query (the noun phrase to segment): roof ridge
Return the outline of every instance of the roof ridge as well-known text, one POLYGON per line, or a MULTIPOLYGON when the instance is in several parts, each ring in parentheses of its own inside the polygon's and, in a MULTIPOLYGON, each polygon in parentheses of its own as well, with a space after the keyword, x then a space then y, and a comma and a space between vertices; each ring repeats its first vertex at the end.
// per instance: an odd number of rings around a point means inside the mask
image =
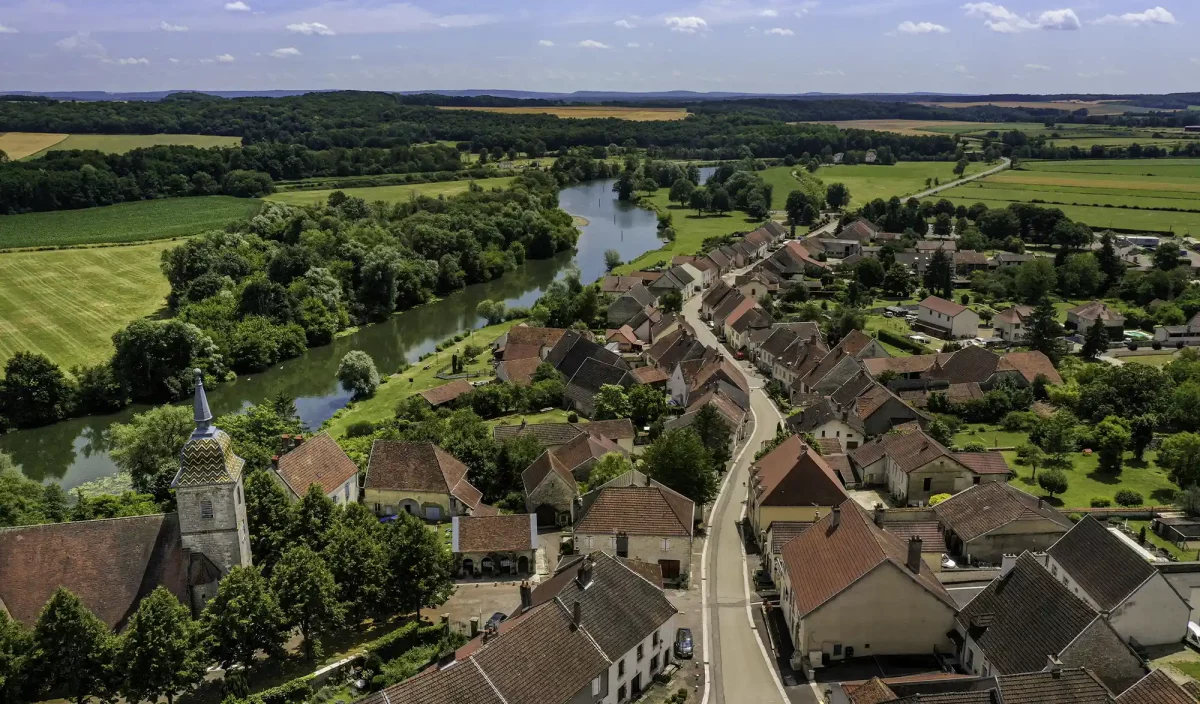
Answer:
MULTIPOLYGON (((592 647, 596 650, 607 663, 611 665, 612 661, 603 650, 584 624, 580 623, 577 628, 578 632, 584 636, 592 647)), ((564 612, 567 617, 572 620, 573 625, 574 615, 572 609, 567 608, 561 598, 561 594, 557 594, 552 598, 564 612)))
MULTIPOLYGON (((475 657, 474 653, 468 658, 496 695, 504 704, 507 704, 507 700, 503 695, 499 689, 493 682, 490 677, 478 662, 475 657)), ((390 699, 387 699, 387 704, 391 704, 390 699)), ((385 693, 385 699, 387 696, 385 693)))

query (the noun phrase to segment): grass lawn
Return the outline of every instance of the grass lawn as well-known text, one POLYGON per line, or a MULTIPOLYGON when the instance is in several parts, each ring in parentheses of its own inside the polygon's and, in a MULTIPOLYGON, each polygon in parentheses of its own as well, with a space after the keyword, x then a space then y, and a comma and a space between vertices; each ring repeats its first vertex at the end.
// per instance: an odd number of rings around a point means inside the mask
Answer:
MULTIPOLYGON (((519 425, 523 420, 529 424, 554 423, 568 423, 568 411, 560 409, 555 409, 544 413, 516 414, 500 417, 485 421, 488 426, 507 425, 519 425)), ((577 422, 582 423, 588 422, 586 418, 580 417, 577 422)))
MULTIPOLYGON (((1170 503, 1178 489, 1167 477, 1167 473, 1155 464, 1156 453, 1148 450, 1143 463, 1136 463, 1131 454, 1127 454, 1123 471, 1115 476, 1098 471, 1098 456, 1073 453, 1068 456, 1072 466, 1066 473, 1068 480, 1068 491, 1049 499, 1055 506, 1066 509, 1090 507, 1091 498, 1107 498, 1112 500, 1118 491, 1128 489, 1141 494, 1146 505, 1162 505, 1170 503)), ((1009 464, 1019 476, 1011 481, 1018 487, 1037 496, 1044 493, 1032 478, 1032 469, 1018 463, 1015 451, 1004 451, 1004 455, 1009 464)))
POLYGON ((163 307, 169 286, 159 267, 161 251, 177 245, 172 242, 157 242, 141 245, 0 253, 0 364, 19 351, 41 352, 65 369, 75 364, 93 364, 109 358, 112 353, 111 335, 133 320, 154 313, 163 307))
MULTIPOLYGON (((955 180, 954 162, 916 162, 902 161, 889 166, 864 164, 854 165, 825 165, 814 174, 827 185, 841 182, 849 188, 851 196, 850 208, 857 208, 877 198, 886 200, 893 196, 902 197, 925 190, 925 178, 939 178, 943 184, 955 180)), ((774 167, 761 172, 765 180, 774 185, 772 201, 774 208, 781 210, 789 192, 795 188, 790 172, 794 167, 774 167)), ((973 162, 967 167, 966 176, 984 171, 993 166, 982 162, 973 162)))
POLYGON ((1024 432, 1016 432, 1006 431, 995 426, 981 425, 977 426, 964 426, 962 430, 954 436, 953 442, 956 447, 961 447, 971 442, 981 442, 990 449, 1001 447, 1015 447, 1028 442, 1028 434, 1024 432))
POLYGON ((647 267, 661 260, 669 261, 673 255, 693 254, 699 251, 704 240, 710 237, 726 235, 737 232, 746 232, 756 228, 761 222, 749 218, 741 211, 732 211, 724 215, 706 214, 698 217, 695 210, 669 202, 669 189, 660 188, 645 200, 659 211, 671 213, 677 238, 659 249, 648 252, 614 270, 617 275, 647 267))
MULTIPOLYGON (((903 318, 887 318, 881 315, 867 315, 863 331, 869 335, 883 328, 906 338, 915 332, 903 318)), ((885 342, 881 341, 887 350, 895 356, 911 356, 913 353, 898 348, 885 342)), ((923 345, 929 354, 940 350, 941 342, 935 340, 933 346, 923 345)))
POLYGON ((1127 356, 1119 357, 1125 364, 1134 363, 1161 368, 1165 366, 1176 359, 1176 352, 1169 352, 1167 353, 1127 356))
POLYGON ((1169 541, 1162 538, 1153 532, 1150 521, 1127 520, 1126 525, 1135 535, 1139 534, 1141 529, 1145 528, 1147 542, 1162 549, 1179 560, 1184 561, 1194 560, 1197 556, 1195 551, 1181 549, 1169 541))
POLYGON ((193 235, 208 230, 223 228, 229 222, 250 216, 258 209, 260 201, 226 196, 205 196, 129 202, 102 207, 0 216, 0 249, 15 248, 146 241, 193 235))
MULTIPOLYGON (((324 203, 330 194, 339 190, 349 196, 361 197, 369 202, 380 201, 402 201, 421 195, 436 197, 440 195, 448 196, 468 191, 470 181, 466 180, 416 184, 333 189, 310 190, 278 192, 266 197, 270 200, 290 205, 300 206, 324 203)), ((506 187, 511 181, 512 177, 500 177, 473 181, 479 186, 485 189, 506 187)))
POLYGON ((50 151, 73 150, 93 150, 115 154, 123 154, 134 149, 165 145, 192 146, 201 148, 216 147, 241 147, 241 138, 236 136, 224 136, 181 134, 129 135, 107 135, 74 134, 34 154, 34 158, 50 151))
MULTIPOLYGON (((440 371, 449 367, 452 355, 460 353, 468 343, 487 348, 493 340, 521 321, 513 320, 474 331, 465 339, 433 356, 414 364, 402 373, 390 375, 371 398, 354 402, 338 412, 325 424, 325 428, 335 438, 343 435, 350 424, 360 421, 369 421, 375 423, 394 417, 396 404, 410 395, 448 383, 435 375, 440 371)), ((494 378, 490 349, 486 350, 465 366, 467 371, 485 373, 482 379, 494 378)))

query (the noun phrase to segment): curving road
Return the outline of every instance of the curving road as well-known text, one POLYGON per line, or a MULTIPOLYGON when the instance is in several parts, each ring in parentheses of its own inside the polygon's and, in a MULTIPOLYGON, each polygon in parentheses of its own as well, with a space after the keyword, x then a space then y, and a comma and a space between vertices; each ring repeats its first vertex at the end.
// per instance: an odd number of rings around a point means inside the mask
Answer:
POLYGON ((1011 166, 1011 160, 1005 157, 1001 157, 1001 164, 990 169, 944 184, 935 187, 918 193, 902 197, 902 201, 910 198, 924 198, 938 193, 945 190, 1003 171, 1011 166))

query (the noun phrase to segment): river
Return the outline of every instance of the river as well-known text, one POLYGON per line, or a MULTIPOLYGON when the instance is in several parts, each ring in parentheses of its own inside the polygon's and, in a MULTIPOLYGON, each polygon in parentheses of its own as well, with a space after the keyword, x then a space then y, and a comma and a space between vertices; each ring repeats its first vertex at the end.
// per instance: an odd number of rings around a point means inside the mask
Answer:
MULTIPOLYGON (((580 269, 583 281, 593 281, 605 273, 604 251, 615 248, 626 262, 659 246, 654 212, 618 202, 612 190, 613 179, 586 183, 561 190, 558 205, 570 214, 587 219, 574 255, 565 253, 551 260, 531 261, 496 281, 469 286, 436 302, 396 315, 384 323, 368 326, 329 345, 313 349, 266 372, 242 377, 208 391, 214 414, 230 413, 283 392, 295 398, 298 413, 307 428, 317 428, 347 403, 351 395, 340 388, 334 376, 341 357, 353 348, 370 353, 381 373, 389 373, 433 350, 438 343, 466 329, 479 327, 483 322, 474 312, 483 299, 502 299, 513 306, 531 306, 544 289, 572 263, 580 269)), ((72 419, 49 426, 0 435, 0 451, 9 453, 27 476, 40 481, 58 481, 67 489, 117 472, 108 452, 108 429, 113 423, 127 422, 134 413, 146 410, 148 406, 131 406, 116 414, 72 419)))

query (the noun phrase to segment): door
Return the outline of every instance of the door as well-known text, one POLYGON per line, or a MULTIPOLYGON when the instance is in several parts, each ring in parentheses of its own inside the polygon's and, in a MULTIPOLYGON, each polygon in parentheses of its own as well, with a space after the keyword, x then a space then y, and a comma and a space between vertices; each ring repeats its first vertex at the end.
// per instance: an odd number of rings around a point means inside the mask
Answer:
POLYGON ((669 581, 674 581, 679 579, 681 568, 681 564, 679 560, 659 560, 659 564, 663 579, 669 581))
POLYGON ((427 506, 425 509, 425 517, 429 520, 440 520, 441 516, 441 506, 427 506))
POLYGON ((518 571, 523 574, 529 572, 529 558, 523 555, 518 558, 518 571))
POLYGON ((536 511, 538 527, 552 527, 557 525, 558 511, 552 506, 544 504, 538 506, 536 511))

